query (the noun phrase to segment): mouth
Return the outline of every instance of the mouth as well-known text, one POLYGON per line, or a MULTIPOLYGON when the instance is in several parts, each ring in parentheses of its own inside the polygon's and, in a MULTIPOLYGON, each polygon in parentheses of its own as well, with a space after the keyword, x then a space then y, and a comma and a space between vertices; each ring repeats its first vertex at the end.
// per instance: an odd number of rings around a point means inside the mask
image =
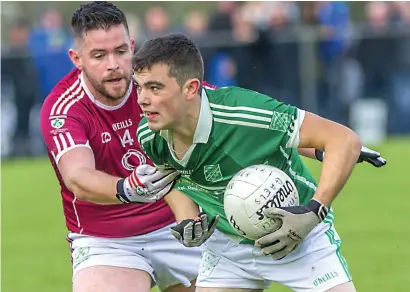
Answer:
POLYGON ((120 83, 123 78, 121 77, 119 78, 114 78, 106 80, 106 82, 112 84, 116 84, 120 83))
POLYGON ((153 119, 159 115, 159 113, 157 112, 144 111, 142 115, 146 117, 148 120, 152 120, 153 119))

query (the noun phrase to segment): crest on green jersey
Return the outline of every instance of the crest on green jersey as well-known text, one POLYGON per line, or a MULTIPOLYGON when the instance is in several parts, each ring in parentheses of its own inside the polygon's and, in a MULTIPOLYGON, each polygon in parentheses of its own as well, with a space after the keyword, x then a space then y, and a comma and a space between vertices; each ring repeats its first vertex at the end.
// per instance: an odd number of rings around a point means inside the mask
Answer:
POLYGON ((215 164, 217 165, 208 165, 204 166, 204 174, 206 181, 212 182, 216 182, 221 180, 223 179, 219 164, 215 164))
POLYGON ((270 129, 282 132, 287 132, 290 126, 291 121, 291 117, 289 114, 285 113, 273 112, 272 120, 270 125, 270 129))

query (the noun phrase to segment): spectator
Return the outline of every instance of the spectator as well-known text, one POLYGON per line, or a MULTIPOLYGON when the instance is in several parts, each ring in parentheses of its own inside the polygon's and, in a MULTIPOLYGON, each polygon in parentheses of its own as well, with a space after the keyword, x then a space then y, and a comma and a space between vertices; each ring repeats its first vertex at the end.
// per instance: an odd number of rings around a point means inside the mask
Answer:
POLYGON ((209 22, 209 31, 213 32, 218 31, 228 31, 232 30, 232 25, 231 16, 234 12, 236 8, 236 3, 233 1, 218 1, 217 4, 217 11, 214 13, 212 15, 209 22))
POLYGON ((163 7, 159 6, 153 6, 147 11, 145 15, 145 19, 146 37, 149 39, 164 35, 170 32, 170 21, 169 16, 167 12, 163 7))
POLYGON ((297 33, 292 25, 295 21, 294 12, 294 3, 275 2, 269 21, 269 29, 270 37, 272 40, 272 50, 271 54, 272 62, 272 66, 269 83, 274 87, 274 97, 297 106, 301 106, 300 97, 299 55, 299 44, 297 41, 297 33))
POLYGON ((69 59, 67 52, 73 42, 68 30, 63 24, 61 13, 57 10, 53 9, 47 9, 43 14, 41 18, 40 25, 33 29, 29 38, 29 47, 35 59, 36 66, 40 77, 41 91, 38 102, 42 103, 44 99, 59 80, 69 72, 73 67, 71 62, 69 59))
POLYGON ((316 8, 316 16, 319 27, 320 25, 319 42, 319 58, 322 69, 322 76, 319 88, 321 88, 320 100, 321 108, 325 111, 320 114, 344 124, 347 123, 347 117, 342 114, 341 108, 346 107, 346 97, 342 96, 342 88, 346 87, 342 78, 345 59, 345 56, 349 48, 349 33, 350 19, 349 8, 346 2, 340 1, 330 2, 332 1, 326 1, 322 2, 315 2, 316 8))
POLYGON ((201 11, 195 10, 191 10, 185 15, 184 20, 184 29, 186 34, 191 38, 198 39, 202 37, 204 37, 207 32, 207 28, 208 22, 207 16, 201 11))
MULTIPOLYGON (((29 120, 30 112, 38 96, 37 74, 32 56, 27 46, 29 31, 29 26, 24 20, 20 19, 13 23, 9 32, 9 40, 10 46, 2 51, 2 64, 1 69, 2 81, 9 84, 9 96, 14 102, 17 116, 16 121, 16 126, 14 133, 13 145, 11 154, 15 156, 27 156, 31 154, 30 150, 29 135, 29 120)), ((10 115, 12 112, 4 112, 5 115, 10 115)))
POLYGON ((142 45, 144 37, 143 38, 140 20, 138 17, 133 14, 127 14, 126 16, 129 28, 130 36, 135 42, 135 51, 138 50, 139 46, 142 45))
POLYGON ((362 29, 361 34, 361 38, 358 44, 356 52, 357 59, 362 67, 365 75, 365 84, 364 93, 366 97, 375 97, 387 100, 390 94, 391 82, 391 76, 397 63, 394 59, 396 56, 396 44, 394 39, 389 37, 389 31, 391 28, 389 21, 390 12, 388 4, 384 2, 373 2, 366 3, 366 12, 367 22, 362 29))
POLYGON ((410 132, 410 53, 410 3, 406 1, 404 2, 394 1, 392 5, 394 20, 397 43, 397 66, 393 74, 393 99, 394 97, 392 112, 394 112, 391 118, 391 123, 392 121, 390 132, 397 134, 408 133, 410 132))

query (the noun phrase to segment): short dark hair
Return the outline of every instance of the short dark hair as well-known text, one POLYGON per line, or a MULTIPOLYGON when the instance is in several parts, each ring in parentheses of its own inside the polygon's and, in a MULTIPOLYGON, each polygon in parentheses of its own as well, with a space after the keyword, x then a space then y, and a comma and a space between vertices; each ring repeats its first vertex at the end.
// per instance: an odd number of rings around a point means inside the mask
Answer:
POLYGON ((113 26, 123 24, 125 27, 128 34, 129 34, 129 30, 126 18, 123 12, 118 7, 113 4, 109 2, 103 1, 94 1, 89 3, 81 5, 74 13, 72 17, 71 26, 75 38, 82 37, 83 33, 86 33, 91 30, 98 29, 103 29, 107 31, 113 26))
POLYGON ((132 60, 134 71, 137 72, 144 69, 149 69, 156 64, 165 64, 169 66, 169 76, 176 78, 177 83, 181 86, 190 78, 197 78, 202 83, 204 72, 203 60, 199 50, 193 41, 182 34, 171 34, 169 35, 155 38, 144 43, 140 49, 135 53, 132 60))

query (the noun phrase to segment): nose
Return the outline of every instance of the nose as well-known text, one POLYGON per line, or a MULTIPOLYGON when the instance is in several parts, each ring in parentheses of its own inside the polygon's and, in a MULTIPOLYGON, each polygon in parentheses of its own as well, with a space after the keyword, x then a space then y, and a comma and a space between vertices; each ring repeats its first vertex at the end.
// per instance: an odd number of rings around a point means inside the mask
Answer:
POLYGON ((115 71, 119 69, 119 63, 116 56, 114 55, 116 54, 110 54, 108 57, 108 70, 113 71, 115 71))
POLYGON ((142 89, 139 89, 137 95, 138 93, 138 97, 137 101, 140 106, 146 106, 150 104, 150 99, 146 91, 142 89))

